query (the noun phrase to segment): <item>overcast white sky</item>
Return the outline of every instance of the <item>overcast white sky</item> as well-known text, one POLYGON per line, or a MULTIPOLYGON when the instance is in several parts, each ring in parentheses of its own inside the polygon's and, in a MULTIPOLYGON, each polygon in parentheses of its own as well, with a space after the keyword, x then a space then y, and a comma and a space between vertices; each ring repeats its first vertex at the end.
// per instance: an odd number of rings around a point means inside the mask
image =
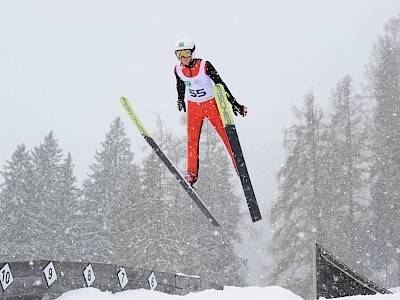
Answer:
POLYGON ((321 105, 327 104, 331 89, 341 77, 348 73, 360 83, 364 66, 367 62, 373 45, 387 20, 400 12, 400 2, 396 0, 266 0, 262 1, 212 0, 194 1, 76 0, 0 0, 0 162, 1 168, 19 144, 24 143, 31 149, 41 143, 52 129, 65 153, 72 152, 78 180, 83 180, 95 153, 114 119, 118 116, 122 116, 132 140, 134 151, 139 152, 144 143, 124 114, 119 104, 119 96, 129 97, 144 123, 152 131, 155 127, 155 111, 159 114, 170 130, 183 133, 184 129, 177 123, 180 115, 176 108, 175 78, 172 70, 177 61, 173 52, 173 44, 181 36, 193 37, 197 45, 196 55, 211 61, 240 103, 246 104, 249 109, 249 117, 237 119, 237 125, 251 174, 256 173, 254 183, 267 198, 270 194, 265 182, 274 178, 274 165, 279 164, 282 156, 282 129, 292 124, 291 106, 301 105, 304 93, 312 87, 321 105))

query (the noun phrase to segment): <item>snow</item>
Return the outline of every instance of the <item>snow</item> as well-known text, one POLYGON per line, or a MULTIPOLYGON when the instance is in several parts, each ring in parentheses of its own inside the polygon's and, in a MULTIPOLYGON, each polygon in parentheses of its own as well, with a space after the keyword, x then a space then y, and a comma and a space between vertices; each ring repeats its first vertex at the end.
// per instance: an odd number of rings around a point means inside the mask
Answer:
POLYGON ((234 287, 225 287, 224 290, 207 290, 194 293, 190 293, 184 296, 171 295, 159 292, 142 289, 125 291, 113 294, 110 292, 101 292, 100 290, 93 288, 84 288, 68 292, 56 299, 61 300, 89 300, 93 299, 100 300, 123 300, 127 299, 144 300, 168 300, 172 299, 193 300, 212 300, 216 299, 221 300, 242 300, 248 298, 255 300, 261 299, 298 300, 303 299, 287 290, 280 287, 248 287, 244 288, 234 287))
MULTIPOLYGON (((60 300, 126 300, 130 299, 141 300, 176 300, 180 299, 185 300, 239 300, 247 299, 256 300, 299 300, 303 299, 286 289, 277 286, 265 287, 244 287, 246 288, 232 287, 227 286, 222 290, 208 290, 194 293, 190 293, 184 296, 172 295, 159 292, 142 289, 119 292, 114 294, 110 292, 101 292, 100 290, 93 288, 84 288, 68 292, 56 299, 60 300)), ((353 296, 340 298, 342 300, 400 300, 400 293, 396 294, 386 295, 353 296)))

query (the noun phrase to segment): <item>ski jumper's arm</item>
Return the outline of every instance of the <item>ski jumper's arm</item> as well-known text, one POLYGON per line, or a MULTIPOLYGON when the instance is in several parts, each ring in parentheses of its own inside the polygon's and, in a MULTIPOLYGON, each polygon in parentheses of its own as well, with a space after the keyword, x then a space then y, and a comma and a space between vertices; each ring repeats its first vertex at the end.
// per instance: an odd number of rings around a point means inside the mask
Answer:
POLYGON ((206 63, 206 74, 212 79, 215 84, 222 84, 224 87, 227 97, 228 100, 231 104, 233 108, 233 111, 235 114, 240 113, 244 117, 247 113, 247 107, 244 106, 238 103, 226 85, 221 78, 216 70, 208 60, 206 63))
POLYGON ((212 64, 208 61, 206 63, 206 74, 213 80, 214 84, 222 84, 224 87, 225 91, 227 95, 228 101, 232 104, 236 101, 232 94, 225 83, 224 83, 219 74, 212 64))
POLYGON ((178 75, 175 69, 176 82, 177 80, 176 84, 178 95, 178 101, 184 101, 185 97, 185 85, 183 81, 178 75))

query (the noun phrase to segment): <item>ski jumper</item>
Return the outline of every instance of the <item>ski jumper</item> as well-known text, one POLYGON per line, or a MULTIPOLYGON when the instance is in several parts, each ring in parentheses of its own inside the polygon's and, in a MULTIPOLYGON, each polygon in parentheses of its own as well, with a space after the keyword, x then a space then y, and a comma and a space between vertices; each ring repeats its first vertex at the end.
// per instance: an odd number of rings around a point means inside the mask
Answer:
MULTIPOLYGON (((188 67, 180 63, 175 68, 175 73, 177 80, 178 99, 182 99, 186 98, 187 102, 188 136, 188 171, 198 176, 199 161, 198 157, 199 153, 199 142, 201 130, 204 118, 208 119, 214 127, 222 139, 231 157, 233 164, 236 170, 236 166, 230 145, 224 128, 212 90, 213 83, 221 83, 225 86, 218 74, 211 64, 207 61, 200 59, 194 59, 188 67)), ((226 89, 228 96, 234 99, 227 88, 226 89)))

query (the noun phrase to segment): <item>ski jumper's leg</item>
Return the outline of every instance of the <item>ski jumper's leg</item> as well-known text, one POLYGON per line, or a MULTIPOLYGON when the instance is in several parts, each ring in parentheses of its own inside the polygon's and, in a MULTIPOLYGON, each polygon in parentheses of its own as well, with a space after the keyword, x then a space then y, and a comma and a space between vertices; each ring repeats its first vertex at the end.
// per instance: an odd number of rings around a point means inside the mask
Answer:
POLYGON ((198 157, 199 153, 199 143, 200 135, 204 117, 204 115, 202 107, 203 103, 197 103, 192 101, 188 101, 188 108, 187 112, 188 124, 188 150, 187 148, 188 156, 188 170, 198 176, 199 161, 198 157))
POLYGON ((206 111, 205 114, 206 116, 210 121, 220 136, 224 143, 231 157, 233 165, 237 173, 237 169, 233 154, 231 149, 227 135, 219 112, 218 109, 215 98, 212 99, 205 102, 204 101, 206 111))

